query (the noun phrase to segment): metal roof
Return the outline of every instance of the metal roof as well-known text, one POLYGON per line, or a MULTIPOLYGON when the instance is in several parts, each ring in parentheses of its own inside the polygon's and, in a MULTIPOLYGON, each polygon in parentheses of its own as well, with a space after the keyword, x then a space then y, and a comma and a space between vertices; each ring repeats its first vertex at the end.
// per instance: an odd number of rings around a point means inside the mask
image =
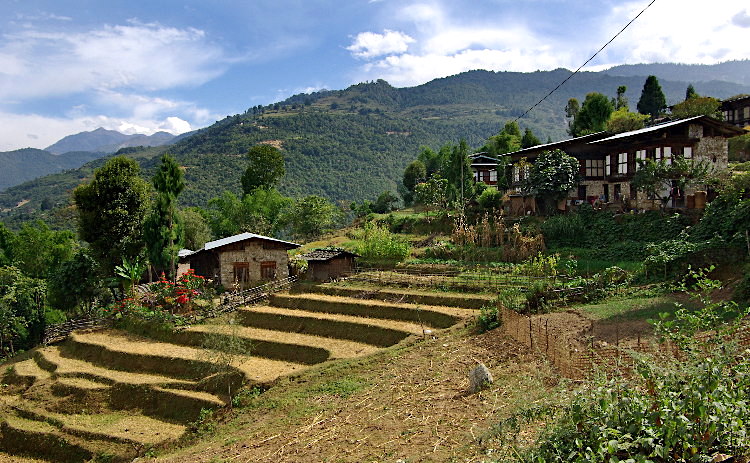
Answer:
POLYGON ((309 261, 327 261, 337 257, 343 256, 360 257, 360 256, 354 253, 345 250, 340 248, 325 248, 321 249, 317 249, 307 253, 297 256, 300 258, 309 261))
POLYGON ((275 242, 287 245, 296 248, 302 246, 298 244, 269 237, 246 232, 236 235, 235 235, 206 243, 202 250, 210 250, 230 244, 251 239, 257 239, 275 242))
POLYGON ((678 125, 704 117, 705 116, 694 116, 689 118, 668 122, 632 131, 620 133, 609 137, 591 142, 591 144, 619 139, 660 130, 664 128, 678 125))

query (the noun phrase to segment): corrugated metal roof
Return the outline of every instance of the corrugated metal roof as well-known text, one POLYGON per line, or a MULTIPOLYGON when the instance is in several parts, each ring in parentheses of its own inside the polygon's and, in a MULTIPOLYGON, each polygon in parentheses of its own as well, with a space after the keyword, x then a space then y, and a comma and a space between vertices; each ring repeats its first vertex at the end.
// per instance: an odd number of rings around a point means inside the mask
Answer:
POLYGON ((300 247, 301 245, 294 243, 256 234, 246 232, 239 234, 209 242, 205 244, 202 250, 208 250, 213 249, 234 243, 250 239, 260 239, 280 243, 294 247, 300 247))
POLYGON ((358 255, 350 252, 340 248, 324 248, 322 249, 317 249, 302 255, 297 256, 300 258, 309 261, 325 261, 341 256, 361 257, 358 255))
POLYGON ((691 121, 705 117, 703 116, 695 116, 693 117, 687 118, 656 125, 632 131, 625 132, 602 139, 591 142, 588 144, 595 144, 600 142, 604 142, 632 136, 638 135, 655 131, 668 127, 682 124, 691 121))

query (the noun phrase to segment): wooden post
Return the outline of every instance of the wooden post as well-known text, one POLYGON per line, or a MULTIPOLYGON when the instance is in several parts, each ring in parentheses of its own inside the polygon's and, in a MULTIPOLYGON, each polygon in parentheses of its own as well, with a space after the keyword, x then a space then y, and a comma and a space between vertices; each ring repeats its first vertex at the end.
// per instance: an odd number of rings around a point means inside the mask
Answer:
POLYGON ((545 352, 548 352, 549 350, 549 340, 548 323, 548 319, 545 319, 545 331, 546 345, 545 352))
POLYGON ((528 319, 529 321, 529 335, 530 349, 533 349, 533 340, 532 321, 531 317, 530 315, 528 319))

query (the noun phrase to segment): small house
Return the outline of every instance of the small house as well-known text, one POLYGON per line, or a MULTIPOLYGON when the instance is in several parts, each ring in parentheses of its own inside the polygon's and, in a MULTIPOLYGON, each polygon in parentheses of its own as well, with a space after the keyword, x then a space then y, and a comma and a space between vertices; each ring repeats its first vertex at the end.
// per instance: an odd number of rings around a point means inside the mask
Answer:
POLYGON ((354 273, 355 263, 355 259, 358 255, 339 248, 326 248, 314 250, 298 257, 308 262, 307 279, 315 281, 326 281, 348 275, 354 273))
POLYGON ((189 268, 193 269, 197 275, 201 275, 227 287, 237 285, 241 288, 247 288, 261 282, 266 281, 285 278, 289 276, 289 260, 288 251, 300 247, 298 244, 251 233, 243 233, 222 239, 209 242, 199 251, 180 252, 180 269, 185 271, 189 268))

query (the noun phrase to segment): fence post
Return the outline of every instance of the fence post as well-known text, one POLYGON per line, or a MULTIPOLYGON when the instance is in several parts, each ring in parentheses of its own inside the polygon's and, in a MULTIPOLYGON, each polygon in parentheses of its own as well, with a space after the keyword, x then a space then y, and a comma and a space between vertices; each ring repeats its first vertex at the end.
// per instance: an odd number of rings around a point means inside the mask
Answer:
POLYGON ((532 324, 532 320, 531 316, 528 317, 529 325, 529 335, 530 349, 533 349, 533 337, 532 324))
POLYGON ((549 338, 548 323, 548 319, 545 319, 545 333, 546 343, 545 352, 548 352, 549 350, 549 338))

